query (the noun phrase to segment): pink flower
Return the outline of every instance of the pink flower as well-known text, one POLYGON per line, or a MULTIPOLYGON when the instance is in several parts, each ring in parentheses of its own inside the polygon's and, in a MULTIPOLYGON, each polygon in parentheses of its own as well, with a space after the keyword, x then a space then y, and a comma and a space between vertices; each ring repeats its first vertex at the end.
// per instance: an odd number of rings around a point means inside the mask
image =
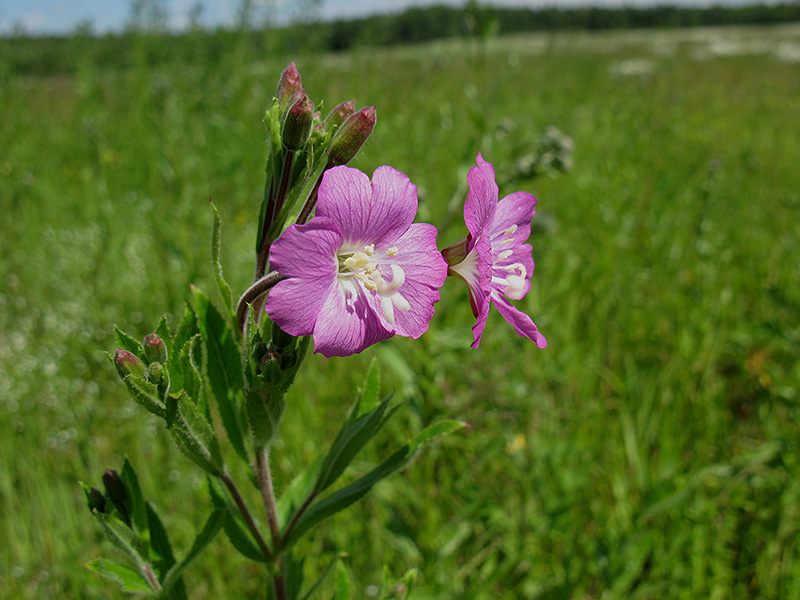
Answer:
POLYGON ((515 192, 498 201, 499 194, 493 167, 478 154, 476 167, 471 168, 468 175, 469 190, 464 209, 464 217, 469 233, 466 238, 444 250, 443 254, 449 265, 448 275, 460 277, 467 283, 472 310, 477 320, 473 328, 474 340, 471 347, 478 348, 492 302, 501 314, 514 328, 518 335, 528 337, 540 348, 546 348, 547 342, 530 317, 512 305, 508 299, 519 300, 526 295, 531 286, 529 278, 534 268, 531 245, 525 243, 531 233, 531 221, 535 213, 536 197, 524 192, 515 192))
POLYGON ((326 171, 319 190, 316 216, 304 225, 291 225, 272 246, 270 261, 273 268, 286 277, 271 290, 265 304, 266 313, 286 332, 296 336, 314 334, 315 351, 327 356, 346 356, 360 352, 369 346, 397 334, 417 339, 426 331, 448 268, 436 246, 436 227, 428 224, 412 224, 418 205, 416 189, 407 176, 390 166, 379 167, 371 178, 356 169, 340 166, 326 171))

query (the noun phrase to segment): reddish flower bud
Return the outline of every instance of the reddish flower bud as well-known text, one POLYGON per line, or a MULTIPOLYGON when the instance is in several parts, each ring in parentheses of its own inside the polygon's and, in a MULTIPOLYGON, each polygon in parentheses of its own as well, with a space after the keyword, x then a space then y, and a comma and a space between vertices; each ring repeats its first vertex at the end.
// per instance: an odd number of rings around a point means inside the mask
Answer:
POLYGON ((90 511, 96 510, 100 513, 104 513, 105 511, 106 500, 104 495, 96 488, 92 487, 91 489, 85 492, 87 501, 87 505, 90 511))
POLYGON ((109 499, 116 504, 117 503, 124 502, 126 498, 126 490, 121 478, 117 472, 109 469, 105 471, 102 478, 106 493, 109 499))
POLYGON ((146 366, 143 361, 129 351, 117 348, 113 360, 118 372, 122 378, 132 374, 143 379, 146 377, 146 366))
POLYGON ((303 93, 301 78, 293 62, 284 70, 280 78, 276 93, 276 97, 281 105, 287 104, 292 97, 303 93))
POLYGON ((376 122, 376 106, 364 108, 347 118, 334 133, 327 151, 331 161, 335 165, 343 165, 350 161, 357 153, 363 144, 372 132, 376 122))
POLYGON ((307 141, 310 134, 314 115, 314 106, 306 94, 302 94, 302 96, 294 102, 287 112, 283 125, 282 132, 282 140, 284 145, 291 150, 298 150, 302 148, 307 141))
POLYGON ((146 357, 149 363, 156 362, 165 363, 167 359, 167 350, 165 342, 156 334, 154 333, 147 335, 144 339, 144 351, 146 357))
POLYGON ((325 118, 325 123, 330 130, 331 130, 340 125, 349 117, 355 113, 355 99, 342 103, 333 109, 325 118))

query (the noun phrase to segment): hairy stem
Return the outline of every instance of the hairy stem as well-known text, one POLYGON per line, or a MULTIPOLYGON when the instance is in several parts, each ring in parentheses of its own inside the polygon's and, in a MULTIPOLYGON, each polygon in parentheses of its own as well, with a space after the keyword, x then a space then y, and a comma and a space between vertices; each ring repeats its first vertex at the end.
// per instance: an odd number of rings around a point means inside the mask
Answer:
POLYGON ((247 318, 247 310, 250 305, 255 306, 261 297, 265 295, 271 287, 286 278, 275 271, 271 271, 270 273, 254 282, 242 295, 238 301, 236 310, 237 322, 241 331, 244 331, 247 318))
POLYGON ((149 562, 145 562, 145 576, 153 590, 157 592, 161 592, 162 588, 149 562))
POLYGON ((268 449, 257 451, 257 465, 256 472, 261 493, 271 530, 273 545, 279 554, 279 571, 275 578, 275 588, 277 600, 287 600, 285 565, 285 559, 281 551, 282 539, 277 514, 277 504, 274 492, 269 462, 268 449))

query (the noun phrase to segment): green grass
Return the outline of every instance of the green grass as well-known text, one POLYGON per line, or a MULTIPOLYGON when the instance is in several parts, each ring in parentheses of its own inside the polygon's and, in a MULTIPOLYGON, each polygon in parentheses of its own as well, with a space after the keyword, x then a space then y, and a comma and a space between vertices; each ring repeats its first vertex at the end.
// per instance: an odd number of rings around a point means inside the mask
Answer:
MULTIPOLYGON (((419 598, 800 598, 800 447, 800 288, 797 284, 800 243, 800 65, 785 60, 800 43, 800 29, 784 28, 502 37, 482 49, 463 41, 329 56, 253 57, 232 48, 214 64, 166 65, 100 72, 87 63, 75 77, 4 78, 0 87, 0 283, 0 595, 11 598, 108 598, 114 595, 80 565, 113 551, 87 512, 78 479, 97 486, 104 468, 120 468, 126 454, 138 469, 146 497, 156 501, 180 554, 205 519, 204 480, 149 417, 129 400, 104 352, 113 352, 113 322, 140 337, 154 329, 162 312, 179 315, 192 282, 211 292, 209 195, 223 214, 224 269, 235 291, 244 289, 252 275, 254 219, 263 185, 264 135, 260 120, 282 67, 295 58, 310 96, 331 106, 355 96, 359 105, 378 104, 378 126, 354 165, 368 172, 389 163, 406 172, 421 190, 420 219, 440 224, 441 247, 465 235, 453 198, 478 150, 503 173, 552 124, 575 139, 573 172, 516 183, 502 192, 526 189, 540 198, 534 231, 534 287, 522 304, 545 333, 550 346, 541 352, 493 314, 479 351, 469 350, 471 318, 464 287, 448 281, 430 331, 420 341, 394 339, 351 359, 309 358, 292 392, 273 459, 278 490, 331 439, 373 354, 382 365, 384 388, 410 404, 357 466, 378 461, 404 432, 441 418, 462 418, 473 426, 438 445, 303 545, 310 577, 343 550, 364 598, 385 563, 397 574, 419 567, 419 598), (733 42, 749 44, 743 53, 730 53, 733 42)), ((222 535, 186 575, 193 598, 253 598, 265 589, 264 574, 240 559, 222 535)))

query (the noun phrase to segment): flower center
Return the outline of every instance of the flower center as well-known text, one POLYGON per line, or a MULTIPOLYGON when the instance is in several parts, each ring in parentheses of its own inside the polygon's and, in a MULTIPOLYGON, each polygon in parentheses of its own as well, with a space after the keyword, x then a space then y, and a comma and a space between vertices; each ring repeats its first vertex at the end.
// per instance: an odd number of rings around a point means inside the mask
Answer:
MULTIPOLYGON (((359 287, 365 292, 371 292, 379 296, 381 309, 386 320, 393 325, 395 321, 395 307, 402 312, 408 311, 411 307, 407 299, 403 297, 398 290, 405 281, 405 273, 399 265, 389 263, 383 265, 391 270, 391 279, 388 283, 384 278, 375 250, 374 244, 369 244, 358 250, 346 247, 342 247, 337 253, 339 286, 345 297, 345 302, 351 307, 355 301, 359 287)), ((395 256, 400 252, 396 246, 387 249, 385 253, 387 257, 395 256)))

